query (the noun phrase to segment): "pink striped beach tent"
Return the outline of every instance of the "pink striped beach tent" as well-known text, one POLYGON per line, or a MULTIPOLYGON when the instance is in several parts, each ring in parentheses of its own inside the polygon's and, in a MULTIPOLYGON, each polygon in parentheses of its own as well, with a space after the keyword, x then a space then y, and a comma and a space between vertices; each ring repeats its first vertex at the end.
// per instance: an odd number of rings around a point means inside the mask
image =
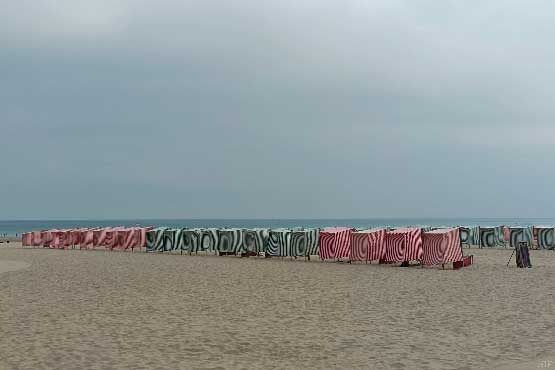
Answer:
POLYGON ((83 248, 88 249, 89 247, 93 247, 94 237, 93 233, 93 229, 84 229, 86 230, 82 230, 82 233, 80 247, 82 250, 83 248))
POLYGON ((383 258, 385 251, 385 246, 384 241, 386 229, 371 229, 358 231, 354 231, 351 235, 351 250, 350 261, 365 261, 379 260, 383 258))
POLYGON ((42 236, 43 235, 41 231, 33 231, 32 234, 32 246, 41 246, 43 245, 43 241, 42 236))
POLYGON ((338 228, 327 228, 320 231, 320 238, 319 242, 320 246, 319 256, 321 260, 350 258, 351 250, 351 236, 353 229, 345 227, 340 227, 338 228))
POLYGON ((22 246, 32 246, 32 239, 33 241, 32 234, 33 236, 32 232, 24 232, 26 233, 22 233, 22 246))
POLYGON ((384 261, 388 263, 393 263, 413 261, 420 261, 422 254, 422 232, 420 228, 402 228, 386 232, 385 237, 385 256, 384 261))
POLYGON ((43 247, 52 248, 52 244, 54 237, 54 233, 53 235, 52 230, 46 230, 41 232, 42 234, 41 238, 42 236, 43 247))
POLYGON ((422 233, 422 261, 424 266, 442 265, 446 263, 459 262, 463 260, 463 255, 460 237, 460 232, 458 228, 453 228, 449 229, 440 229, 422 233))

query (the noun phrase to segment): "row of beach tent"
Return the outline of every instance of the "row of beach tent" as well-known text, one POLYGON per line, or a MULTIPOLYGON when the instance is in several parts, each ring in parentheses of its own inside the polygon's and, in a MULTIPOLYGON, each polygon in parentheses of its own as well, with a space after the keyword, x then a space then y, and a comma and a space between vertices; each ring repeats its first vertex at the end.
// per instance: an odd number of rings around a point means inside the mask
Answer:
POLYGON ((512 227, 501 225, 502 226, 488 227, 477 226, 471 227, 460 227, 461 244, 468 246, 479 246, 483 248, 504 247, 508 244, 511 248, 515 248, 520 242, 526 242, 531 246, 535 244, 539 249, 555 249, 555 227, 551 226, 524 226, 512 227))
POLYGON ((222 255, 233 255, 250 256, 262 254, 266 257, 289 257, 293 258, 317 256, 322 260, 340 260, 352 262, 408 263, 412 261, 418 262, 425 266, 441 265, 452 263, 459 268, 468 264, 463 255, 461 234, 462 228, 443 228, 439 229, 414 227, 394 229, 386 228, 377 228, 361 230, 345 227, 319 229, 315 228, 271 229, 264 228, 242 229, 237 228, 229 229, 204 228, 190 229, 136 227, 132 228, 117 227, 107 228, 33 231, 22 235, 23 246, 58 248, 67 248, 77 246, 81 248, 104 248, 112 250, 144 249, 148 252, 212 252, 222 255))

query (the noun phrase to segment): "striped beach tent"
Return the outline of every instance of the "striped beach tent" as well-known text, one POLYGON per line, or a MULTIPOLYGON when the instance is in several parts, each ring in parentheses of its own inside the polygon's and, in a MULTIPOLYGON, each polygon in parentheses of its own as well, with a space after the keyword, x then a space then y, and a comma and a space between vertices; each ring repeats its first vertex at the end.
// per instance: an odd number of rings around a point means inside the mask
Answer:
POLYGON ((537 240, 538 248, 543 249, 555 249, 555 227, 549 226, 535 226, 534 231, 537 235, 537 240))
POLYGON ((449 229, 440 229, 422 233, 422 263, 426 266, 430 266, 462 261, 463 257, 459 228, 453 228, 449 229))
POLYGON ((187 251, 190 253, 195 252, 199 252, 201 243, 200 244, 201 230, 199 229, 183 229, 181 233, 181 238, 180 247, 182 252, 187 251))
POLYGON ((177 250, 180 250, 181 234, 181 229, 172 228, 168 228, 163 231, 162 242, 163 246, 161 251, 169 252, 177 250))
POLYGON ((509 244, 511 248, 515 248, 522 242, 526 242, 531 247, 533 240, 533 230, 529 227, 509 227, 509 244))
POLYGON ((308 257, 311 255, 318 255, 318 249, 319 229, 304 229, 300 230, 293 230, 291 233, 291 238, 290 245, 291 255, 295 257, 308 257))
POLYGON ((243 229, 242 234, 241 253, 260 253, 265 251, 268 240, 269 234, 269 229, 263 228, 256 228, 252 229, 243 229))
POLYGON ((291 249, 290 245, 291 239, 291 235, 292 231, 290 229, 281 228, 277 229, 271 229, 269 232, 268 241, 266 247, 265 254, 269 256, 278 256, 280 257, 291 256, 291 249))
POLYGON ((504 235, 504 227, 502 224, 501 226, 489 227, 481 227, 481 225, 479 229, 480 241, 480 247, 483 248, 485 247, 490 248, 498 246, 505 246, 504 235))
POLYGON ((351 234, 351 261, 368 261, 379 260, 383 258, 385 251, 385 246, 384 241, 386 230, 386 229, 376 228, 357 231, 351 234))
POLYGON ((479 226, 461 226, 463 227, 459 227, 460 236, 462 245, 467 245, 468 247, 478 245, 480 245, 479 226))
POLYGON ((320 231, 320 236, 319 240, 320 246, 320 259, 324 260, 333 259, 346 259, 350 258, 351 248, 351 236, 353 229, 345 227, 339 227, 337 228, 327 228, 320 231))
POLYGON ((22 246, 32 246, 32 232, 25 232, 23 233, 22 234, 22 246))
POLYGON ((422 253, 422 232, 420 228, 402 228, 390 231, 385 234, 385 262, 393 263, 409 261, 420 261, 422 253))
POLYGON ((146 234, 146 242, 145 244, 147 252, 160 251, 164 251, 164 233, 167 228, 163 227, 160 227, 149 230, 146 234))
POLYGON ((218 241, 217 248, 218 252, 223 253, 235 253, 239 252, 241 246, 242 238, 242 233, 241 229, 218 229, 217 232, 218 241))
POLYGON ((198 251, 216 251, 218 246, 218 234, 217 229, 211 228, 204 228, 199 230, 199 238, 198 251))

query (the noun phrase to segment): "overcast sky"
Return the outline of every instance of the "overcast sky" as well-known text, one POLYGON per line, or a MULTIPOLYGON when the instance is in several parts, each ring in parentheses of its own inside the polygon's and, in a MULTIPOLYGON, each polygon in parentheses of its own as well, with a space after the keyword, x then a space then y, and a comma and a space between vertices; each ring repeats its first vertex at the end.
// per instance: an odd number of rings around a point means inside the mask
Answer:
POLYGON ((450 217, 555 217, 555 3, 551 1, 518 1, 346 0, 342 1, 314 0, 154 1, 0 0, 0 219, 73 218, 235 218, 450 217))

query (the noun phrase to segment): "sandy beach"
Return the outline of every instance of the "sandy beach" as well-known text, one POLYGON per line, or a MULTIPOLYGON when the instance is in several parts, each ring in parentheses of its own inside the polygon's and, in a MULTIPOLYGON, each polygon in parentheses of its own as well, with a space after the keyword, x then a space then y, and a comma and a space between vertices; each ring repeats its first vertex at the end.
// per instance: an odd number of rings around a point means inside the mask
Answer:
POLYGON ((353 369, 536 369, 545 364, 555 368, 555 252, 531 251, 533 269, 517 269, 514 263, 506 267, 511 250, 469 250, 475 257, 475 265, 462 271, 297 261, 99 251, 24 249, 12 243, 0 246, 0 369, 353 369))

